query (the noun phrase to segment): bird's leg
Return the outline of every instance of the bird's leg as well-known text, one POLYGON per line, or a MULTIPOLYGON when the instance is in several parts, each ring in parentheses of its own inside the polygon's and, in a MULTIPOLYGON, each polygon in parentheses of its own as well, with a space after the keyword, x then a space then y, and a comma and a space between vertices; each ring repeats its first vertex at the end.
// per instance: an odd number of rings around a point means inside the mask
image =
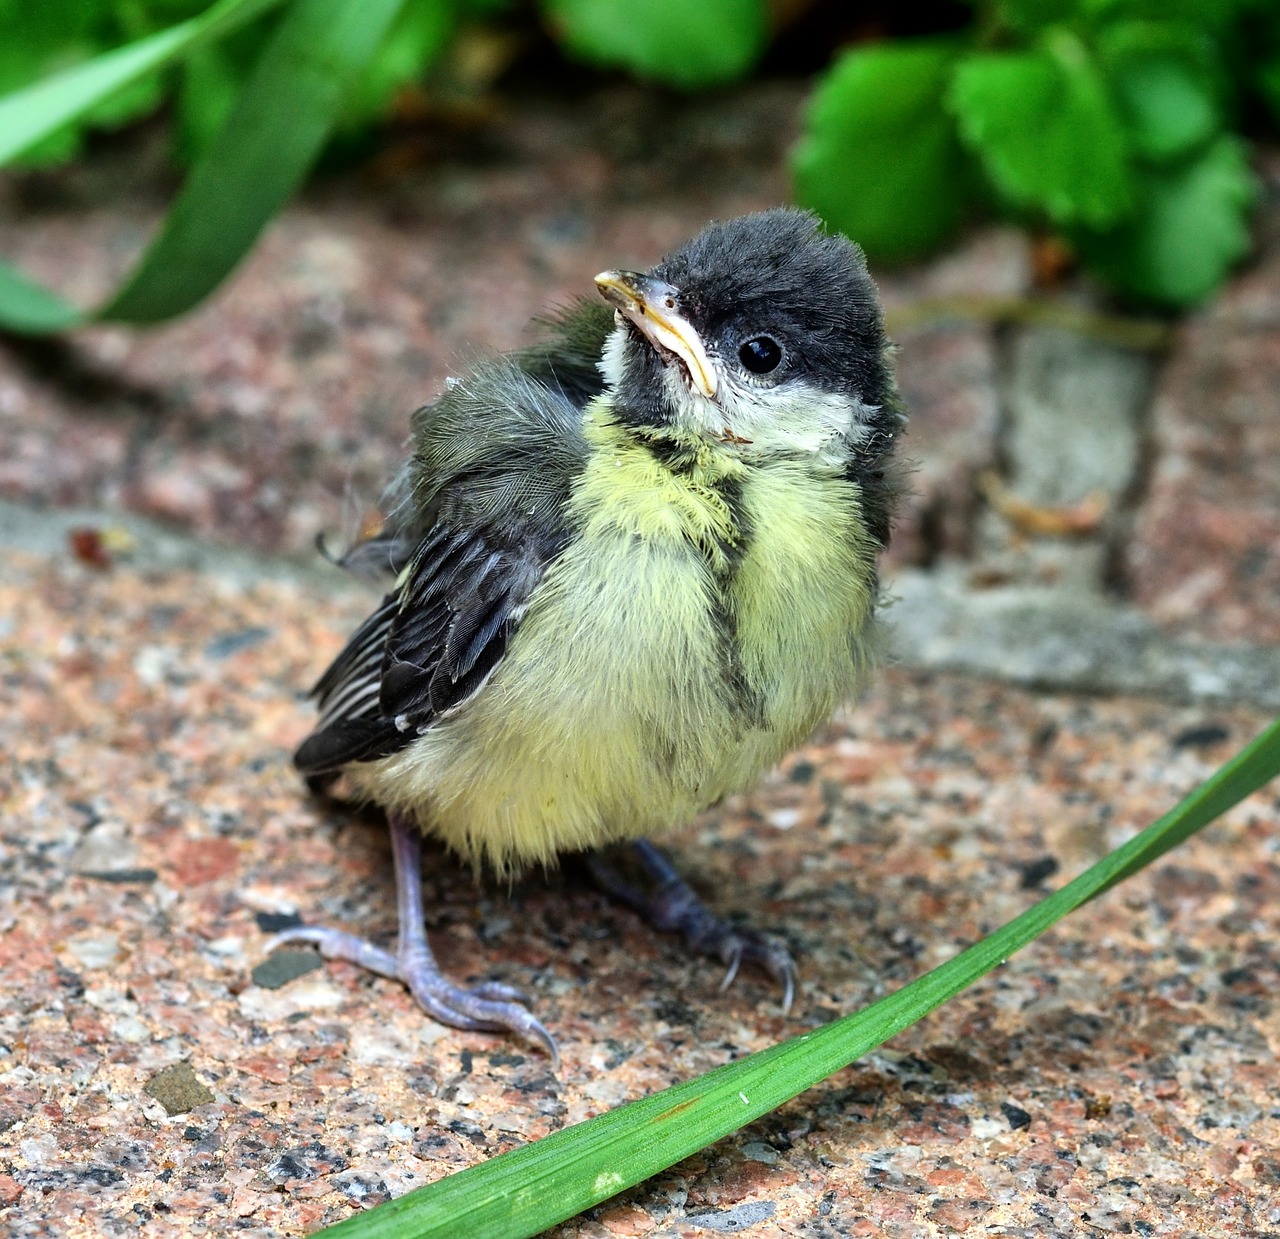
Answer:
POLYGON ((347 961, 387 977, 402 981, 428 1014, 440 1022, 463 1030, 512 1031, 540 1043, 558 1066, 558 1047, 548 1030, 528 1011, 529 1001, 519 990, 499 982, 486 982, 468 989, 454 984, 442 974, 427 940, 421 871, 421 835, 416 828, 394 813, 389 819, 397 890, 398 938, 394 953, 338 929, 300 926, 277 933, 268 943, 269 950, 286 943, 311 943, 327 958, 347 961))
POLYGON ((759 965, 783 986, 783 1012, 789 1011, 794 997, 796 973, 793 957, 783 945, 759 931, 735 926, 711 913, 677 871, 664 853, 649 840, 640 840, 629 845, 632 856, 654 885, 643 891, 625 879, 600 851, 588 853, 585 860, 594 879, 606 892, 637 911, 659 931, 680 931, 690 952, 720 959, 728 968, 721 989, 728 989, 743 962, 759 965))

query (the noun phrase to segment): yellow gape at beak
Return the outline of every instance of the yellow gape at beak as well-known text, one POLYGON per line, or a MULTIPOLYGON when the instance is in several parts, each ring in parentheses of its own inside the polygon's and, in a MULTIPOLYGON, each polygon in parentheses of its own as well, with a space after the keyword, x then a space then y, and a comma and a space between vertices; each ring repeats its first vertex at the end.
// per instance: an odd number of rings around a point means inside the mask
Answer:
POLYGON ((716 391, 715 373, 698 333, 676 309, 678 290, 655 277, 627 271, 607 271, 595 276, 595 283, 602 297, 632 323, 657 348, 676 356, 684 366, 693 384, 703 396, 712 400, 716 391))

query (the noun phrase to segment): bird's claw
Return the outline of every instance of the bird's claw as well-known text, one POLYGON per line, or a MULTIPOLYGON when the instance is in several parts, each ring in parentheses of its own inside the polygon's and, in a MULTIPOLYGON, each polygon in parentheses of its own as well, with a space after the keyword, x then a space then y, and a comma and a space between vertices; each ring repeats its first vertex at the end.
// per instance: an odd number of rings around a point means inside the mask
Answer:
POLYGON ((745 961, 759 966, 783 986, 782 1014, 788 1014, 794 1002, 797 974, 795 962, 789 951, 775 939, 762 932, 734 927, 723 922, 717 922, 717 927, 722 933, 716 953, 728 968, 721 984, 721 991, 727 991, 738 975, 741 966, 745 961))
POLYGON ((486 982, 471 988, 459 986, 449 981, 434 967, 415 968, 411 965, 403 970, 401 977, 421 1006, 434 1018, 450 1026, 473 1031, 509 1031, 539 1043, 551 1057, 554 1071, 559 1067, 558 1047, 550 1032, 530 1011, 530 999, 512 987, 494 982, 486 982))
POLYGON ((559 1067, 558 1045, 547 1029, 530 1011, 531 1000, 519 990, 499 981, 486 981, 469 988, 449 982, 426 951, 411 949, 393 953, 339 929, 299 926, 275 934, 268 942, 269 949, 292 943, 305 943, 315 946, 325 958, 346 961, 405 984, 421 1007, 438 1022, 467 1031, 510 1031, 539 1043, 550 1055, 554 1069, 559 1067))
POLYGON ((747 928, 739 928, 711 913, 657 847, 644 839, 632 845, 633 854, 647 873, 657 881, 655 887, 645 893, 626 880, 599 853, 588 856, 588 865, 597 882, 608 892, 641 913, 656 929, 680 932, 690 953, 721 959, 728 969, 720 987, 725 992, 736 978, 743 963, 758 965, 783 986, 782 1014, 789 1013, 795 997, 797 970, 788 948, 769 935, 747 928))

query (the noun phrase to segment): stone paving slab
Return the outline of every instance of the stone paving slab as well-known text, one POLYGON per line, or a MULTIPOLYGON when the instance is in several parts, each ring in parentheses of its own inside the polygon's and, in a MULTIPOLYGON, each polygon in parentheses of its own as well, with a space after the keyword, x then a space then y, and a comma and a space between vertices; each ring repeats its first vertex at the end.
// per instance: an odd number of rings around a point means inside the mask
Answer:
POLYGON ((1051 691, 1149 694, 1180 702, 1249 703, 1280 712, 1280 646, 1176 636, 1165 631, 1140 611, 1064 587, 1020 586, 973 590, 955 570, 929 571, 906 569, 890 575, 886 586, 891 597, 889 647, 894 661, 913 668, 966 672, 1051 691))
MULTIPOLYGON (((857 1007, 946 959, 1159 814, 1265 723, 1255 710, 1030 693, 947 675, 885 674, 867 700, 748 796, 702 818, 671 842, 715 906, 781 932, 803 959, 798 1008, 784 1020, 771 986, 752 974, 721 995, 716 968, 693 962, 566 872, 528 875, 509 890, 474 881, 433 848, 427 862, 431 932, 446 968, 460 978, 500 977, 529 991, 565 1054, 559 1075, 528 1045, 441 1028, 419 1012, 399 986, 333 964, 272 989, 253 982, 267 931, 297 916, 390 936, 394 920, 387 839, 376 817, 305 797, 287 757, 311 720, 300 694, 363 610, 362 595, 282 573, 279 581, 168 566, 95 568, 68 553, 35 555, 0 551, 0 988, 0 1231, 15 1236, 298 1234, 857 1007)), ((1275 1086, 1280 1048, 1280 800, 1274 787, 1069 922, 913 1030, 788 1106, 554 1233, 557 1237, 757 1235, 1127 1234, 1261 1236, 1280 1230, 1280 1115, 1275 1086)))
MULTIPOLYGON (((680 100, 617 85, 572 98, 524 93, 497 101, 488 116, 395 146, 364 166, 320 180, 273 224, 241 270, 214 298, 183 320, 146 331, 94 327, 62 342, 0 342, 0 497, 19 503, 137 512, 223 545, 302 556, 322 529, 341 543, 359 529, 402 453, 409 413, 472 356, 521 344, 528 318, 590 291, 590 276, 603 266, 647 264, 707 222, 787 200, 785 155, 795 136, 804 93, 797 82, 771 81, 701 99, 680 100)), ((913 420, 903 448, 913 463, 914 498, 902 511, 889 561, 898 568, 965 565, 971 591, 1035 584, 1133 605, 1170 639, 1253 645, 1280 644, 1280 350, 1280 152, 1260 151, 1259 253, 1216 302, 1181 326, 1166 357, 1132 355, 1072 336, 962 314, 914 320, 897 331, 899 380, 913 420), (1107 508, 1096 538, 1029 537, 987 505, 982 477, 993 469, 1022 503, 1070 505, 1098 489, 1107 508)), ((134 144, 106 145, 75 168, 0 178, 0 253, 87 304, 111 289, 162 214, 174 186, 157 132, 134 144)), ((1012 300, 1034 292, 1029 241, 1011 228, 985 228, 925 266, 876 273, 889 311, 910 317, 922 302, 1012 300)), ((1052 294, 1067 304, 1101 304, 1079 280, 1052 294)))
MULTIPOLYGON (((1168 631, 1259 644, 1280 644, 1280 440, 1280 244, 1274 244, 1253 270, 1232 285, 1214 308, 1188 322, 1158 386, 1153 407, 1153 465, 1147 500, 1140 510, 1126 560, 1136 602, 1168 631)), ((1280 200, 1280 160, 1273 190, 1280 200)))
MULTIPOLYGON (((786 83, 687 104, 623 87, 574 101, 530 97, 514 100, 487 125, 442 138, 443 148, 391 175, 375 166, 318 184, 274 223, 237 275, 211 300, 183 320, 145 331, 94 327, 64 344, 0 345, 0 496, 68 505, 122 506, 224 542, 295 553, 311 545, 318 529, 354 530, 399 461, 412 409, 439 393, 447 376, 479 352, 507 350, 527 341, 528 319, 595 292, 590 277, 607 266, 646 266, 717 216, 732 216, 786 200, 783 155, 794 135, 801 90, 786 83)), ((88 303, 108 291, 161 213, 172 181, 149 152, 117 148, 80 167, 32 178, 0 177, 0 254, 88 303)))

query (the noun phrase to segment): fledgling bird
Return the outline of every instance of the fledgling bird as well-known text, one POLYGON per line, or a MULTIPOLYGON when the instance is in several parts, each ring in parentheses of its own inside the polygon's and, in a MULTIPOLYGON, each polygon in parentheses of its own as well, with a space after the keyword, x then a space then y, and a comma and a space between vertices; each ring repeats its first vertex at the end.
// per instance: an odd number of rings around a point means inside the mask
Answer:
POLYGON ((744 959, 769 969, 792 995, 791 957, 765 936, 733 928, 702 906, 649 839, 752 784, 862 687, 874 658, 877 567, 898 489, 892 451, 904 422, 887 359, 881 312, 860 249, 800 210, 778 209, 712 225, 646 273, 608 271, 595 278, 602 301, 583 301, 552 324, 543 343, 475 366, 413 417, 413 456, 391 491, 385 528, 343 558, 350 567, 380 565, 395 583, 315 687, 322 718, 294 760, 315 785, 342 774, 389 815, 397 880, 398 948, 385 951, 341 930, 301 927, 276 935, 402 980, 432 1017, 459 1028, 518 1031, 555 1052, 555 1042, 517 990, 494 981, 465 989, 442 976, 426 940, 420 865, 420 833, 435 835, 462 857, 506 872, 627 839, 654 889, 641 892, 594 851, 592 869, 607 888, 731 969, 744 959))

